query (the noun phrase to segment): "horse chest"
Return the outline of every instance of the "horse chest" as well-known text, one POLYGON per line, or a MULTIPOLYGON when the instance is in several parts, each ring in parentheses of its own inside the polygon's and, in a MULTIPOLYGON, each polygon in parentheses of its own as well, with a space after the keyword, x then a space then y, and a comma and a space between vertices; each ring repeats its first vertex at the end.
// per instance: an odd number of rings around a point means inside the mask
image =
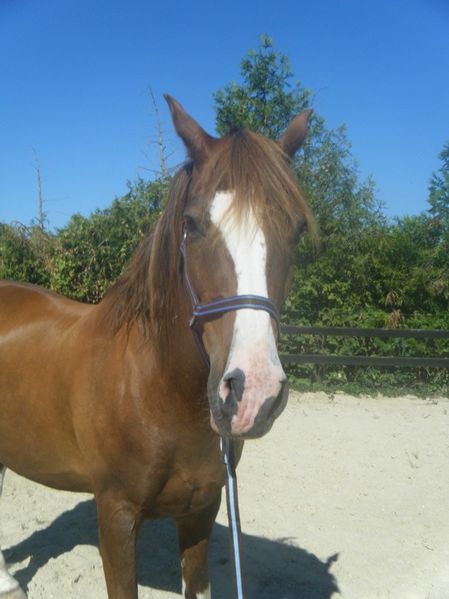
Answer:
POLYGON ((193 466, 185 466, 174 471, 164 485, 157 497, 150 511, 156 513, 150 514, 159 517, 173 516, 177 517, 196 512, 215 502, 221 491, 224 481, 224 469, 220 459, 204 464, 197 464, 193 466))

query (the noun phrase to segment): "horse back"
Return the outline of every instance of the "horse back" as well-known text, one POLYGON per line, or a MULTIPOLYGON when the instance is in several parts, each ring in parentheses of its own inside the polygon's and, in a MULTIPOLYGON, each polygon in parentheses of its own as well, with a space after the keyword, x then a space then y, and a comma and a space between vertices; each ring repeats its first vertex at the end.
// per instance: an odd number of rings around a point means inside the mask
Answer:
POLYGON ((89 306, 66 298, 46 289, 32 284, 7 281, 0 281, 0 334, 17 326, 35 323, 40 321, 59 318, 66 321, 78 318, 85 313, 89 306))

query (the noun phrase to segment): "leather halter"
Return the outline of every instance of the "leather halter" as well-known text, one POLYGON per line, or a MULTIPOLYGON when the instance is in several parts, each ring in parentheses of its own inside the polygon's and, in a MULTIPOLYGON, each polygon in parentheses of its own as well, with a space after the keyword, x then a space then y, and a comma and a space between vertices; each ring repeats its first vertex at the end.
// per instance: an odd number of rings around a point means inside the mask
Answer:
POLYGON ((184 227, 180 250, 183 260, 183 270, 186 287, 188 291, 192 305, 192 315, 189 324, 196 342, 205 364, 209 367, 210 361, 202 339, 202 326, 204 321, 212 319, 228 312, 243 309, 248 309, 263 310, 269 313, 271 317, 275 320, 278 330, 280 325, 280 315, 278 309, 270 298, 257 295, 248 294, 231 296, 211 301, 207 303, 201 304, 194 290, 189 277, 187 254, 187 232, 184 227))

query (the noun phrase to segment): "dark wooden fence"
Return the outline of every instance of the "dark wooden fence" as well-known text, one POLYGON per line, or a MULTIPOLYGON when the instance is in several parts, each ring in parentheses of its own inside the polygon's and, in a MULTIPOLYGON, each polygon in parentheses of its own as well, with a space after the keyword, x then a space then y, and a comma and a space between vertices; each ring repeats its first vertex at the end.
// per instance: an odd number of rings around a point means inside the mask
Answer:
MULTIPOLYGON (((392 366, 417 368, 424 367, 449 368, 449 358, 436 357, 378 356, 340 356, 321 354, 291 354, 281 353, 280 357, 283 364, 319 364, 388 367, 392 366)), ((449 339, 449 330, 392 329, 370 328, 322 327, 316 327, 281 325, 281 333, 285 335, 312 335, 324 337, 330 336, 395 338, 432 339, 449 339)))

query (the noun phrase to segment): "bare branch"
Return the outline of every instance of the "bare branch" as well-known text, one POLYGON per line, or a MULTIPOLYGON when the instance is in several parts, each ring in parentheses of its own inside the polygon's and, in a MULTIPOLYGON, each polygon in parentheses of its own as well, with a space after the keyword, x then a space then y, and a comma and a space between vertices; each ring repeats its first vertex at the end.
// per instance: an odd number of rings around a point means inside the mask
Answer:
POLYGON ((152 88, 150 87, 149 91, 152 105, 156 117, 156 121, 157 143, 159 149, 160 171, 161 176, 165 179, 168 173, 166 161, 166 147, 163 136, 163 132, 158 108, 152 88))
POLYGON ((38 195, 38 225, 41 230, 44 231, 45 225, 45 220, 46 216, 43 210, 43 204, 42 181, 40 163, 37 153, 35 148, 33 148, 34 159, 35 163, 35 167, 37 177, 38 195))

